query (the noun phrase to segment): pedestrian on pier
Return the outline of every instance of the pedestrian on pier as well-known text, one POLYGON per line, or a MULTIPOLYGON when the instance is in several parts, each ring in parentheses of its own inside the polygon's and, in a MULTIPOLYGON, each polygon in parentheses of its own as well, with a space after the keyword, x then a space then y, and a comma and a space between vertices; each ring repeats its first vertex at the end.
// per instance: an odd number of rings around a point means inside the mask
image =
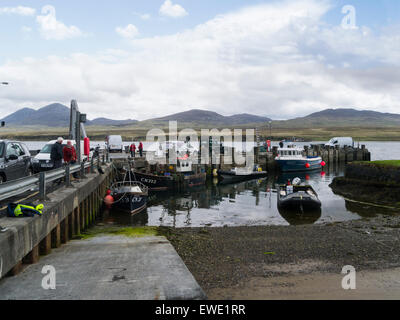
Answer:
MULTIPOLYGON (((66 146, 63 149, 63 155, 64 163, 67 165, 72 165, 76 163, 77 159, 76 151, 71 141, 68 141, 66 146)), ((77 178, 77 174, 75 172, 72 177, 77 178)))
POLYGON ((139 149, 140 158, 141 157, 143 157, 143 145, 141 141, 139 144, 138 150, 139 149))
POLYGON ((136 147, 135 143, 132 143, 130 147, 131 157, 135 158, 136 147))
POLYGON ((51 151, 50 158, 53 164, 53 169, 57 169, 62 167, 63 153, 63 147, 62 142, 63 144, 63 138, 61 137, 60 136, 57 140, 57 142, 53 144, 51 151))

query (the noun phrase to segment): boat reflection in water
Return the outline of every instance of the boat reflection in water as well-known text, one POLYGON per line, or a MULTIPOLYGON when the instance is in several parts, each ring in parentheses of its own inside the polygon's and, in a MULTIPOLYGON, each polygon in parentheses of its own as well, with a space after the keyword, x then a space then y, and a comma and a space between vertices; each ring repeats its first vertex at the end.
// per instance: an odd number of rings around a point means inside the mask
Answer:
POLYGON ((306 212, 302 212, 301 210, 294 210, 286 209, 279 207, 278 206, 278 210, 281 216, 291 225, 300 225, 313 224, 318 221, 321 217, 322 212, 321 208, 319 208, 311 210, 307 210, 306 212))
POLYGON ((155 193, 149 193, 146 210, 131 217, 124 215, 116 210, 110 211, 110 218, 114 219, 114 224, 131 225, 165 226, 172 227, 225 227, 271 225, 295 225, 344 221, 358 219, 372 211, 376 211, 376 208, 368 208, 363 205, 361 209, 348 204, 343 197, 334 194, 329 186, 334 177, 343 173, 327 171, 326 175, 320 172, 300 173, 288 173, 276 175, 270 174, 267 178, 222 185, 215 181, 208 181, 206 185, 194 187, 181 192, 171 191, 166 191, 155 193), (277 195, 274 191, 276 184, 285 184, 288 180, 292 181, 297 177, 314 188, 322 204, 322 208, 302 215, 289 213, 284 210, 278 210, 277 195))

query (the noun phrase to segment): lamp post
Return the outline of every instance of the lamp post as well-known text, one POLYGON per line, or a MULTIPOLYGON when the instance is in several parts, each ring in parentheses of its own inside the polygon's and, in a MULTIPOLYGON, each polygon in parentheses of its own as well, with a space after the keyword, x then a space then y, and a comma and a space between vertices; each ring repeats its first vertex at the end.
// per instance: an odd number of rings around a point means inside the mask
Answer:
POLYGON ((270 136, 270 140, 272 140, 272 121, 269 121, 270 136))
MULTIPOLYGON (((0 124, 1 127, 4 127, 5 126, 5 122, 3 121, 1 121, 0 124)), ((9 82, 1 82, 1 85, 9 85, 9 82)))

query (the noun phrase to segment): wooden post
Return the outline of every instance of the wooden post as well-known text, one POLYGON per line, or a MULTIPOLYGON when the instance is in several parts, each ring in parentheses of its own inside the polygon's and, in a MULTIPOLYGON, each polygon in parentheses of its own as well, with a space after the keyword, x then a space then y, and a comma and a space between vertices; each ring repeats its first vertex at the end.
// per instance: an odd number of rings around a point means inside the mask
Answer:
POLYGON ((8 273, 7 275, 10 276, 15 276, 21 272, 22 270, 22 261, 19 261, 8 273))
POLYGON ((39 247, 40 251, 40 255, 48 255, 51 251, 51 233, 50 233, 40 242, 39 247))
POLYGON ((51 247, 54 248, 59 248, 61 245, 61 228, 60 223, 52 230, 51 235, 51 247))
POLYGON ((75 216, 75 229, 76 233, 75 234, 79 235, 81 230, 81 208, 82 204, 79 204, 77 208, 77 210, 75 216))
POLYGON ((70 237, 70 231, 69 233, 70 226, 69 219, 70 221, 68 214, 63 221, 61 223, 61 243, 65 244, 66 243, 67 243, 70 237))
POLYGON ((39 260, 39 245, 37 245, 33 247, 31 252, 28 253, 28 254, 22 261, 23 264, 33 264, 38 262, 39 260))

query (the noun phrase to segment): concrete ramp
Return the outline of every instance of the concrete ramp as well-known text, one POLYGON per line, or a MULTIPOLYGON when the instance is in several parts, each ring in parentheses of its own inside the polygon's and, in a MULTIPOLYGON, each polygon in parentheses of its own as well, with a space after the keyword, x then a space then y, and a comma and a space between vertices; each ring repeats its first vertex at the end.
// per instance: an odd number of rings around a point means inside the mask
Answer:
POLYGON ((13 299, 19 300, 30 299, 55 299, 71 300, 92 299, 115 300, 180 300, 205 299, 206 296, 173 247, 165 237, 130 238, 118 236, 101 236, 86 240, 72 241, 60 248, 52 251, 51 255, 41 258, 38 264, 30 265, 19 275, 0 280, 0 300, 13 299), (54 267, 56 271, 56 289, 46 290, 42 288, 42 279, 47 275, 42 273, 42 269, 46 264, 54 267))

